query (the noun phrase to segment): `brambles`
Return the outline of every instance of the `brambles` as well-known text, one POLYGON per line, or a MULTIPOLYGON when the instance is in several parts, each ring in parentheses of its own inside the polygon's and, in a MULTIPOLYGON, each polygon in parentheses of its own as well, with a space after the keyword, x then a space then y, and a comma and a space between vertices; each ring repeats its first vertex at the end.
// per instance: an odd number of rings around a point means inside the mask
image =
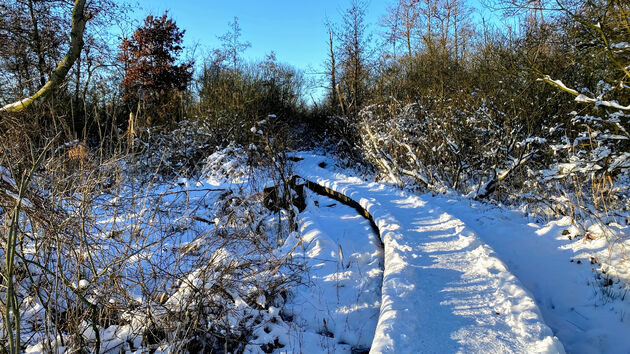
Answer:
MULTIPOLYGON (((167 177, 164 182, 135 180, 130 157, 112 157, 98 162, 69 166, 60 162, 68 157, 64 153, 52 154, 54 143, 41 149, 45 158, 36 164, 30 179, 12 184, 19 171, 5 169, 2 202, 4 216, 18 215, 3 231, 12 235, 8 245, 15 255, 15 268, 7 273, 15 282, 13 313, 21 313, 21 318, 15 320, 16 334, 28 339, 23 345, 38 345, 53 351, 58 346, 96 351, 118 348, 132 350, 168 347, 177 350, 196 348, 242 350, 249 345, 272 345, 263 339, 252 342, 256 329, 279 319, 272 309, 283 307, 283 295, 294 280, 289 260, 276 250, 276 242, 285 238, 291 227, 281 225, 292 221, 285 216, 277 218, 262 206, 263 193, 256 188, 267 179, 262 163, 255 163, 246 173, 247 183, 238 182, 233 172, 237 165, 228 163, 226 169, 219 173, 235 182, 215 186, 202 179, 175 184, 167 177), (14 188, 20 188, 21 208, 11 212, 15 204, 14 188)), ((6 160, 10 157, 6 148, 2 156, 6 160)), ((274 166, 268 172, 274 174, 279 171, 274 166)), ((12 294, 3 289, 2 298, 12 294)))

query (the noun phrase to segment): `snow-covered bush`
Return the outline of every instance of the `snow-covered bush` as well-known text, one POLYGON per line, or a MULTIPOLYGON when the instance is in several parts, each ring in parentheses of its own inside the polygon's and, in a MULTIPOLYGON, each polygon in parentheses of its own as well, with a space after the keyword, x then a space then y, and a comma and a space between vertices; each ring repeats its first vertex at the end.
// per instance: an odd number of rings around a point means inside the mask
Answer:
POLYGON ((396 103, 389 105, 376 105, 368 107, 361 112, 362 122, 362 149, 370 161, 384 172, 393 181, 401 182, 408 180, 422 188, 437 191, 456 190, 463 193, 485 198, 497 188, 497 183, 511 177, 520 166, 531 157, 533 147, 540 139, 526 139, 527 135, 521 129, 504 124, 505 114, 483 103, 480 107, 462 108, 455 108, 452 102, 441 102, 437 101, 427 103, 419 102, 401 106, 396 103))
POLYGON ((188 218, 189 222, 178 227, 186 230, 183 234, 191 234, 184 243, 181 234, 177 236, 181 241, 163 240, 160 245, 173 245, 159 254, 146 255, 142 260, 146 269, 144 277, 153 272, 158 272, 144 287, 142 298, 148 299, 125 311, 121 317, 127 320, 120 326, 131 325, 136 333, 143 333, 144 339, 143 346, 160 346, 168 343, 170 350, 179 351, 187 350, 191 352, 220 350, 241 351, 253 339, 252 335, 257 328, 265 326, 275 317, 269 314, 284 304, 284 293, 292 280, 287 278, 285 268, 287 261, 282 254, 275 252, 272 239, 267 233, 273 226, 266 211, 262 209, 261 196, 240 195, 237 190, 227 190, 219 195, 212 210, 205 210, 188 218))
MULTIPOLYGON (((630 139, 629 129, 630 115, 630 92, 627 82, 630 78, 630 46, 626 41, 630 32, 627 22, 630 8, 626 2, 603 1, 582 3, 558 2, 561 11, 565 16, 568 30, 573 34, 572 43, 576 60, 575 71, 587 79, 576 80, 569 85, 544 73, 539 73, 539 80, 554 87, 566 97, 574 96, 574 109, 566 125, 561 127, 562 135, 550 142, 551 160, 548 166, 541 171, 533 171, 539 181, 544 184, 555 210, 572 217, 581 229, 579 234, 592 238, 601 236, 616 237, 615 226, 625 224, 630 213, 629 197, 630 139), (591 224, 595 224, 597 231, 587 230, 591 224)), ((541 190, 540 185, 534 186, 534 190, 541 190)))
POLYGON ((361 111, 362 122, 361 149, 369 161, 391 181, 437 192, 452 190, 477 198, 488 198, 514 205, 526 205, 528 213, 549 217, 568 215, 583 227, 582 235, 586 234, 586 229, 595 222, 604 225, 625 220, 628 215, 628 169, 629 163, 627 122, 629 115, 621 111, 598 109, 601 117, 573 112, 567 124, 550 122, 553 126, 542 125, 536 132, 528 131, 524 123, 512 122, 496 106, 482 102, 478 108, 454 108, 446 102, 439 104, 418 102, 402 106, 395 104, 370 106, 361 111))
MULTIPOLYGON (((459 75, 436 86, 431 80, 415 81, 410 76, 389 78, 386 69, 379 79, 394 85, 385 90, 388 96, 374 100, 379 103, 364 108, 361 113, 359 146, 368 161, 392 181, 434 191, 453 190, 478 199, 490 199, 525 208, 529 214, 548 218, 569 215, 581 226, 583 236, 591 224, 607 225, 626 222, 628 211, 628 170, 630 93, 628 89, 630 54, 627 20, 630 9, 626 3, 613 1, 585 2, 557 1, 558 6, 546 22, 525 22, 522 35, 505 39, 498 32, 496 38, 486 38, 468 62, 459 62, 449 75, 459 75), (412 94, 394 86, 396 79, 410 84, 412 94)), ((411 70, 421 77, 435 75, 419 61, 411 70)), ((424 55, 420 51, 414 58, 424 55)))
POLYGON ((12 268, 2 271, 4 278, 12 280, 13 287, 0 289, 0 297, 12 315, 2 321, 2 344, 19 337, 23 348, 50 352, 62 347, 72 350, 165 350, 180 351, 219 350, 242 351, 249 344, 251 350, 258 351, 279 345, 276 337, 266 334, 264 329, 281 324, 278 308, 282 307, 287 287, 293 282, 290 259, 276 249, 277 242, 289 236, 295 222, 291 213, 273 213, 264 207, 264 186, 289 179, 290 171, 277 127, 260 122, 258 144, 245 149, 233 145, 204 161, 196 156, 210 156, 210 138, 198 135, 200 127, 183 122, 180 129, 157 138, 162 154, 158 158, 156 147, 149 146, 143 153, 113 156, 85 145, 81 148, 88 158, 78 158, 70 151, 79 143, 56 140, 32 141, 26 135, 6 136, 1 138, 0 171, 0 204, 4 235, 9 235, 10 242, 3 244, 1 251, 4 256, 10 255, 12 268), (186 166, 200 166, 207 178, 198 180, 184 178, 186 166), (161 179, 152 174, 163 171, 161 179), (150 170, 150 179, 142 176, 150 170))
POLYGON ((135 147, 138 151, 137 156, 130 162, 136 164, 134 168, 146 175, 157 174, 161 177, 186 176, 197 175, 202 165, 203 159, 219 147, 226 144, 221 137, 216 135, 210 126, 204 120, 186 120, 176 123, 170 130, 163 127, 152 127, 147 129, 145 133, 136 138, 135 147))
MULTIPOLYGON (((543 213, 569 215, 579 224, 595 222, 607 224, 624 220, 630 210, 628 185, 630 164, 630 155, 627 151, 629 136, 620 122, 628 119, 628 115, 618 112, 611 114, 605 119, 588 115, 579 115, 574 112, 570 127, 558 129, 563 133, 549 143, 550 164, 539 170, 529 170, 531 178, 526 184, 532 195, 537 195, 542 204, 548 207, 543 213)), ((587 233, 583 229, 582 236, 587 233)))
POLYGON ((204 159, 204 164, 201 173, 201 177, 212 184, 233 183, 244 183, 249 173, 248 160, 250 155, 244 148, 230 143, 226 148, 216 151, 204 159))

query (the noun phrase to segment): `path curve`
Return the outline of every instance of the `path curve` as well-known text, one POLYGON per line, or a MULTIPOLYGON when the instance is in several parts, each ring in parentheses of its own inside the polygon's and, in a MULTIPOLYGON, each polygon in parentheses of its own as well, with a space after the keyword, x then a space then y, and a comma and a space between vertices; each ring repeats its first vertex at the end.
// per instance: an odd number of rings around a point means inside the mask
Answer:
POLYGON ((496 256, 492 248, 485 243, 459 219, 445 212, 427 200, 379 183, 369 183, 321 168, 324 157, 301 152, 294 171, 304 179, 339 193, 360 204, 369 214, 378 228, 384 247, 384 271, 380 314, 371 349, 372 353, 492 352, 564 353, 563 346, 545 323, 531 295, 496 256))

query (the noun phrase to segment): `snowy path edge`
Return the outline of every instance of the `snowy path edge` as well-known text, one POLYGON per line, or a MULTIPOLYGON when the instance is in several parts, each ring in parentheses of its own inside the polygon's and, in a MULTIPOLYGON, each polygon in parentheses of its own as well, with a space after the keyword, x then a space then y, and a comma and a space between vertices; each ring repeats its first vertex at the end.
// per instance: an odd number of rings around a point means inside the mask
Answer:
MULTIPOLYGON (((406 287, 413 288, 417 285, 410 281, 406 275, 405 268, 412 265, 407 264, 403 261, 405 252, 408 248, 405 242, 401 224, 385 205, 374 198, 364 197, 357 187, 369 184, 359 179, 332 172, 318 166, 324 157, 306 154, 300 154, 301 162, 295 166, 296 172, 304 179, 341 194, 356 202, 370 214, 379 230, 384 247, 384 264, 381 310, 370 353, 382 353, 405 352, 414 346, 414 332, 427 330, 424 328, 415 328, 412 323, 402 320, 406 316, 401 316, 401 312, 408 310, 405 300, 401 300, 400 289, 406 287)), ((533 346, 528 347, 528 351, 533 350, 537 352, 564 353, 564 347, 543 322, 540 337, 536 339, 533 346)), ((510 274, 511 279, 507 280, 508 285, 522 287, 518 280, 510 274)), ((474 233, 475 243, 479 243, 491 253, 490 247, 482 243, 474 233)), ((537 317, 542 321, 539 308, 532 304, 537 317)), ((375 188, 389 188, 377 183, 368 183, 375 188)), ((441 212, 440 208, 432 205, 432 213, 441 212)), ((403 191, 394 191, 398 196, 407 196, 403 191)))

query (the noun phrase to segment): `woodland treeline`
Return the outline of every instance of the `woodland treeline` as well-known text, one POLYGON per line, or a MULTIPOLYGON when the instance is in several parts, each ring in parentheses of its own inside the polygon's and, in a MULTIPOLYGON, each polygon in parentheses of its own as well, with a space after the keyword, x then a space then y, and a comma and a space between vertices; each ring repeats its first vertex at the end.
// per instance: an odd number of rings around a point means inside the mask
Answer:
MULTIPOLYGON (((4 76, 0 99, 5 105, 35 95, 49 81, 58 80, 55 91, 15 115, 5 109, 4 135, 21 134, 43 141, 42 137, 60 134, 60 141, 78 141, 92 149, 107 145, 110 152, 135 139, 147 141, 190 124, 200 131, 198 145, 211 150, 234 142, 245 146, 257 140, 251 129, 270 114, 289 131, 302 138, 286 144, 292 149, 321 146, 367 166, 400 183, 436 191, 454 190, 481 199, 528 201, 558 213, 577 214, 586 197, 589 210, 627 210, 629 202, 620 196, 627 192, 629 94, 630 26, 628 2, 620 0, 503 0, 486 4, 489 10, 505 15, 505 23, 489 23, 464 0, 393 0, 377 25, 366 23, 367 1, 351 0, 337 24, 323 19, 329 38, 322 38, 322 51, 328 52, 320 84, 327 90, 321 103, 304 94, 308 81, 300 70, 281 62, 272 51, 263 61, 254 62, 243 59, 250 44, 242 35, 237 18, 230 22, 225 34, 216 34, 223 45, 207 53, 193 55, 182 46, 184 31, 166 14, 149 16, 136 28, 130 25, 128 4, 111 0, 87 3, 81 13, 86 24, 78 55, 61 81, 55 69, 68 53, 73 5, 65 1, 7 0, 0 4, 0 65, 4 76), (113 24, 128 24, 128 33, 117 39, 111 32, 113 24)), ((182 155, 183 143, 171 146, 181 165, 194 169, 201 152, 182 155)))

